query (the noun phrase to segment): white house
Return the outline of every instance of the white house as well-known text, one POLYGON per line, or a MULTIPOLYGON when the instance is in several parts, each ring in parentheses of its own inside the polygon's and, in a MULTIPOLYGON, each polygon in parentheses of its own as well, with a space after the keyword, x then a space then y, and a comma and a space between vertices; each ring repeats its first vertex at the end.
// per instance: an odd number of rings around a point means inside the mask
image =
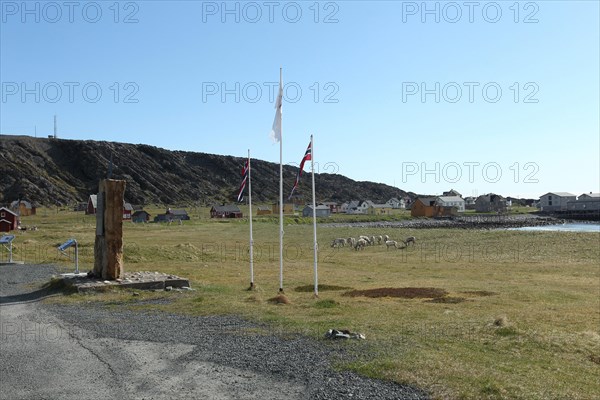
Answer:
POLYGON ((464 199, 461 198, 463 197, 455 196, 440 196, 435 199, 437 200, 436 201, 437 205, 445 207, 456 207, 458 210, 458 212, 464 212, 465 210, 465 203, 464 199))
POLYGON ((385 204, 394 209, 401 209, 405 208, 405 204, 404 199, 391 198, 391 199, 386 202, 385 204))
POLYGON ((550 192, 541 196, 540 199, 539 206, 541 211, 547 211, 547 212, 567 210, 567 203, 576 200, 576 195, 566 192, 550 192))

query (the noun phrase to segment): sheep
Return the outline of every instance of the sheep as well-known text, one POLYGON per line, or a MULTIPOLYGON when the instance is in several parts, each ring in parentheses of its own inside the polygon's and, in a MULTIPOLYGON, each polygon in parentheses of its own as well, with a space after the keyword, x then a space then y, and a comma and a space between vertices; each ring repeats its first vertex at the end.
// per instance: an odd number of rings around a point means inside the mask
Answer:
POLYGON ((355 247, 354 247, 356 251, 361 250, 363 250, 367 243, 364 239, 359 239, 356 243, 355 247))
POLYGON ((342 238, 338 238, 334 239, 331 245, 331 247, 344 247, 346 243, 346 239, 342 238))
POLYGON ((414 236, 410 236, 412 237, 409 237, 405 240, 403 241, 406 246, 408 246, 409 243, 412 243, 414 246, 416 243, 416 238, 414 236))
POLYGON ((390 237, 388 235, 384 235, 383 237, 383 241, 386 242, 390 240, 390 237))
POLYGON ((378 244, 382 244, 382 239, 384 238, 380 235, 376 237, 378 244))
POLYGON ((373 245, 375 245, 375 240, 376 242, 375 236, 371 236, 370 240, 370 244, 373 245))

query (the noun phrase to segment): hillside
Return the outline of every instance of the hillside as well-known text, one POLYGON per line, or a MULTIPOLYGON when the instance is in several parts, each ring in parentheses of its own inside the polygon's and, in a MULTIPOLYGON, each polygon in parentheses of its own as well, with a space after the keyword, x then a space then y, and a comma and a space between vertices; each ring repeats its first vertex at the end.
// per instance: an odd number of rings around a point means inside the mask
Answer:
MULTIPOLYGON (((165 204, 170 205, 196 203, 208 205, 218 202, 233 202, 240 183, 240 172, 244 159, 237 157, 180 151, 171 151, 147 145, 139 144, 38 138, 2 135, 0 139, 0 205, 20 198, 29 200, 41 205, 71 204, 86 200, 89 194, 97 192, 99 179, 106 177, 111 156, 113 160, 113 178, 127 180, 125 199, 134 204, 165 204)), ((415 195, 387 185, 370 182, 358 182, 337 174, 317 174, 315 178, 317 193, 317 201, 346 201, 352 199, 370 199, 376 202, 385 201, 392 197, 415 195)), ((278 198, 278 164, 253 159, 252 167, 253 200, 257 202, 275 202, 278 198)), ((298 167, 284 166, 284 191, 289 194, 298 167)), ((298 191, 298 202, 308 202, 310 198, 310 181, 305 177, 298 191)))

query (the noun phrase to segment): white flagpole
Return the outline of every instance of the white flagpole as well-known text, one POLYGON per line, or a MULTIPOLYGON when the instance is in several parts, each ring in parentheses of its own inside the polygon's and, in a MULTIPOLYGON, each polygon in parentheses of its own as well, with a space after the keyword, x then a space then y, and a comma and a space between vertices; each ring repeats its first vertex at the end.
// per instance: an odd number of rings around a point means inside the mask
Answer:
MULTIPOLYGON (((283 292, 283 238, 284 234, 283 227, 283 177, 282 154, 282 149, 283 135, 282 122, 280 131, 281 135, 279 142, 280 144, 280 208, 279 206, 280 216, 280 285, 279 292, 283 292)), ((282 87, 282 68, 280 68, 280 91, 282 87)))
POLYGON ((250 155, 250 151, 248 148, 248 183, 249 205, 249 223, 250 233, 249 246, 250 268, 250 290, 254 290, 254 283, 253 260, 253 233, 252 222, 253 224, 252 217, 252 202, 251 195, 252 191, 251 184, 251 166, 250 155))
POLYGON ((314 166, 314 152, 313 135, 311 135, 311 163, 312 185, 312 200, 313 216, 314 238, 314 293, 318 298, 318 268, 317 264, 318 256, 317 230, 316 215, 316 208, 315 189, 314 166))

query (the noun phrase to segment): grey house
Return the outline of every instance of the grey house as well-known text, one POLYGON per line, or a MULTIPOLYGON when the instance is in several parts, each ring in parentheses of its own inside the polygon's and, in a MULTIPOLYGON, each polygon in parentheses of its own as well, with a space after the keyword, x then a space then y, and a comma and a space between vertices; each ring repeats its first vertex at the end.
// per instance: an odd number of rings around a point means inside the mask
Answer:
POLYGON ((551 192, 541 195, 539 205, 541 211, 551 212, 554 211, 562 211, 567 210, 568 206, 568 202, 572 201, 576 201, 576 195, 566 192, 551 192))
MULTIPOLYGON (((316 217, 329 217, 331 213, 329 206, 323 205, 317 205, 315 211, 316 209, 316 217)), ((312 217, 313 213, 313 210, 312 205, 308 205, 304 208, 302 213, 303 217, 312 217)))
POLYGON ((475 201, 475 208, 477 212, 507 212, 507 207, 506 200, 503 196, 491 193, 479 196, 475 201))

